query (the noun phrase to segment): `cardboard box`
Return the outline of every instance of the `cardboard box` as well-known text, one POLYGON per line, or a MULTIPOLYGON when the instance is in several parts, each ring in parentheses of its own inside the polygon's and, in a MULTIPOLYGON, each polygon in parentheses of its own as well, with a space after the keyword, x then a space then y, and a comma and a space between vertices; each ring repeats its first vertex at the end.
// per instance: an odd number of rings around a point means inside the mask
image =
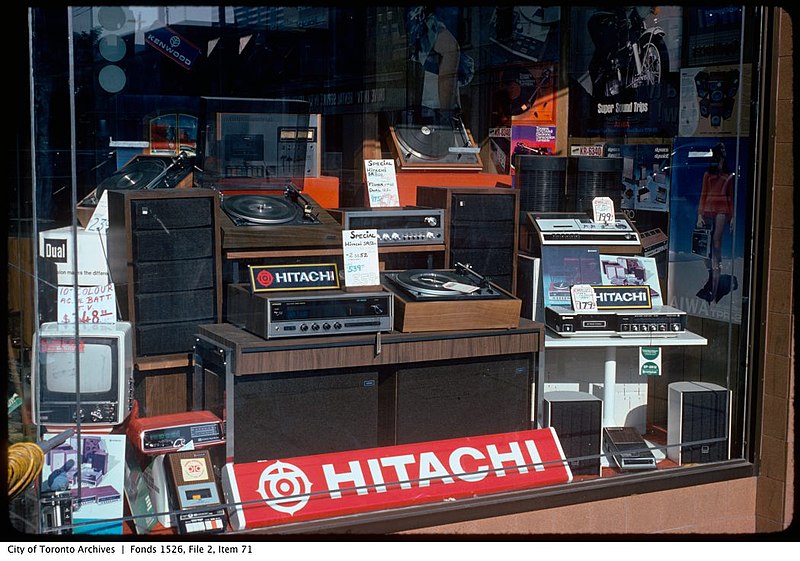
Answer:
MULTIPOLYGON (((112 282, 109 272, 107 257, 108 251, 106 233, 102 232, 88 231, 80 227, 76 229, 77 239, 78 285, 85 286, 94 286, 107 285, 112 282)), ((39 256, 57 263, 57 284, 71 286, 74 282, 75 269, 73 254, 74 250, 73 237, 73 230, 70 226, 39 232, 39 256)))

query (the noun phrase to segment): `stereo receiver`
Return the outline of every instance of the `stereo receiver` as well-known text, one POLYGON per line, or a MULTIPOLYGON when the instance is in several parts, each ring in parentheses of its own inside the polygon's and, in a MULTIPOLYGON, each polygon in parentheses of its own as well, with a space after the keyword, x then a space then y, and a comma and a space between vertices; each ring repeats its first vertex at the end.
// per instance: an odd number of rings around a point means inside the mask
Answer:
POLYGON ((350 293, 338 290, 317 291, 313 294, 286 291, 270 293, 252 293, 248 285, 231 283, 228 287, 228 322, 266 339, 320 335, 334 335, 391 331, 394 323, 394 306, 393 293, 386 291, 354 292, 350 293))
POLYGON ((608 336, 631 337, 673 337, 686 332, 686 312, 669 306, 656 306, 651 309, 621 310, 597 310, 582 312, 577 312, 570 308, 562 306, 547 306, 545 310, 545 325, 557 334, 566 337, 608 336))
POLYGON ((402 207, 378 208, 373 209, 365 208, 348 208, 330 209, 329 214, 342 224, 344 230, 367 229, 377 229, 378 245, 413 245, 444 244, 444 209, 413 206, 402 207))

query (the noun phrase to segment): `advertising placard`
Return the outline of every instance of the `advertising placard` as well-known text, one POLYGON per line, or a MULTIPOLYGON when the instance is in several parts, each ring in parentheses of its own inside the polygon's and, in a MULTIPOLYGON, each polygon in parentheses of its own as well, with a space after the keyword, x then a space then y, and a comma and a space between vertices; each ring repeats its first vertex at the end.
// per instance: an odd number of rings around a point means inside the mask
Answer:
POLYGON ((222 484, 227 504, 235 505, 230 511, 230 523, 235 530, 268 526, 422 504, 449 501, 514 490, 527 489, 571 481, 572 475, 554 428, 426 442, 246 463, 228 463, 223 467, 222 484))

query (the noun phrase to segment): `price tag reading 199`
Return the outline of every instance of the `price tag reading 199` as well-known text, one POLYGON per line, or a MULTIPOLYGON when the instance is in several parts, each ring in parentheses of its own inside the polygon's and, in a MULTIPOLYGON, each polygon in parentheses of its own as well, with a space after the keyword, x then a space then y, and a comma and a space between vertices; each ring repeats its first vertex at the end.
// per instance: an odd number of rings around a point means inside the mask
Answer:
POLYGON ((570 289, 573 310, 580 312, 581 311, 597 311, 597 306, 595 292, 593 286, 586 284, 575 284, 570 289))
POLYGON ((592 202, 593 208, 593 214, 594 222, 607 224, 615 222, 615 214, 613 200, 609 197, 595 197, 592 202))

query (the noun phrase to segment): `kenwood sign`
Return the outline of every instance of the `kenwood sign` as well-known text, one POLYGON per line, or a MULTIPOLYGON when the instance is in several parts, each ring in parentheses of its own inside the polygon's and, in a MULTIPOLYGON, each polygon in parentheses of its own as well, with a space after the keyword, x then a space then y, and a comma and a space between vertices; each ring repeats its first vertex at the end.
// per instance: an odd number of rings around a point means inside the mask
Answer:
POLYGON ((507 491, 538 487, 572 481, 572 475, 555 432, 550 428, 534 430, 367 449, 240 464, 228 463, 223 467, 222 484, 229 508, 231 525, 235 529, 261 527, 421 504, 455 500, 507 491))

